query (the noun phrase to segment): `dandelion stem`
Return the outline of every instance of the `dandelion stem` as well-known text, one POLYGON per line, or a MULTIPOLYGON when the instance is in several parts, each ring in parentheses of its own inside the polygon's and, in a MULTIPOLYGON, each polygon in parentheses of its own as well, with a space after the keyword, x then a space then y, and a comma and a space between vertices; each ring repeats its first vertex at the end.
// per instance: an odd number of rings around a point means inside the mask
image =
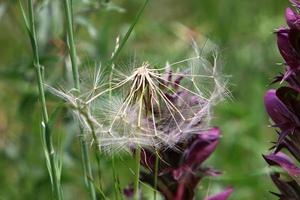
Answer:
POLYGON ((139 200, 139 186, 140 172, 140 168, 141 152, 141 147, 137 146, 136 150, 135 151, 135 172, 134 189, 135 193, 134 196, 134 200, 139 200))
MULTIPOLYGON (((76 89, 80 91, 79 75, 78 70, 77 60, 77 56, 74 38, 73 18, 72 13, 73 15, 72 6, 72 1, 68 0, 64 0, 64 5, 67 24, 67 29, 68 43, 69 53, 71 61, 72 67, 72 71, 75 90, 76 89)), ((91 166, 91 162, 88 153, 88 145, 85 140, 84 135, 85 133, 80 128, 80 135, 81 135, 80 139, 81 149, 83 164, 84 172, 85 176, 86 184, 88 188, 92 199, 96 200, 96 193, 95 188, 93 184, 93 176, 91 166)))
POLYGON ((62 193, 60 181, 60 174, 59 170, 57 166, 56 158, 56 154, 53 147, 52 133, 49 127, 49 119, 48 114, 45 97, 43 82, 42 67, 39 61, 39 53, 35 26, 34 13, 33 4, 32 0, 28 0, 28 12, 29 16, 28 21, 25 12, 25 11, 20 0, 19 2, 26 27, 30 40, 33 52, 33 65, 36 71, 36 74, 39 94, 39 98, 42 110, 42 115, 43 123, 42 121, 43 135, 44 145, 47 163, 49 166, 49 173, 52 183, 52 189, 54 194, 54 198, 58 200, 62 200, 62 193))

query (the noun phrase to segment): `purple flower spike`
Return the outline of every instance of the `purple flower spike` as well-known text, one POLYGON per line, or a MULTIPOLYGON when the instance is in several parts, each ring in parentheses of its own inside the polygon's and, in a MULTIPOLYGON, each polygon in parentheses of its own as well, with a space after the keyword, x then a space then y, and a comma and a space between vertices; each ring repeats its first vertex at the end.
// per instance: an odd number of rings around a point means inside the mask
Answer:
POLYGON ((276 90, 270 90, 266 92, 264 99, 266 110, 270 117, 274 123, 273 127, 275 127, 278 134, 277 142, 275 142, 275 149, 268 155, 263 156, 267 163, 271 166, 276 166, 282 169, 284 172, 272 171, 271 176, 272 180, 279 190, 279 194, 272 192, 275 195, 281 200, 296 200, 300 199, 300 181, 299 183, 300 171, 299 165, 300 159, 300 15, 298 14, 300 10, 300 2, 296 0, 289 1, 296 7, 296 12, 290 8, 287 8, 285 14, 286 20, 289 28, 280 28, 277 34, 277 42, 280 53, 285 61, 286 63, 284 74, 282 73, 274 79, 273 83, 280 81, 286 81, 290 87, 281 87, 276 90), (286 153, 282 153, 284 149, 286 153))
POLYGON ((233 191, 233 188, 230 187, 228 188, 224 191, 217 194, 209 197, 204 200, 227 200, 233 191))

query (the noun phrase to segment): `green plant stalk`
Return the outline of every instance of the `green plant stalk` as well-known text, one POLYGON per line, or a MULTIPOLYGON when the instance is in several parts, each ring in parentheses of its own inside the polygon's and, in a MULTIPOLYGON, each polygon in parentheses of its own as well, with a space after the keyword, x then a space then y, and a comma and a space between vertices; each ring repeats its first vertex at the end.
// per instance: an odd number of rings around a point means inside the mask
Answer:
POLYGON ((95 151, 95 156, 97 163, 98 172, 99 188, 98 187, 99 193, 104 200, 108 199, 105 195, 102 189, 101 178, 100 159, 100 151, 97 147, 99 146, 99 142, 97 140, 95 129, 93 125, 93 123, 89 116, 88 116, 87 112, 85 112, 82 110, 78 110, 84 117, 91 130, 92 135, 93 139, 96 144, 94 149, 95 151))
POLYGON ((112 155, 112 169, 114 181, 114 185, 115 191, 116 200, 121 200, 119 199, 123 200, 123 195, 121 191, 120 182, 119 177, 115 168, 115 155, 112 155))
POLYGON ((72 13, 73 13, 72 8, 72 4, 71 6, 70 0, 64 0, 64 5, 66 17, 67 25, 68 43, 70 57, 71 61, 73 77, 74 85, 77 90, 80 90, 80 85, 78 68, 77 61, 77 55, 74 38, 73 18, 72 13))
POLYGON ((156 200, 157 188, 158 174, 159 158, 158 152, 156 151, 155 161, 154 176, 154 200, 156 200))
POLYGON ((149 1, 150 0, 145 0, 144 4, 142 6, 135 17, 134 21, 133 22, 127 31, 124 37, 121 41, 119 46, 115 51, 113 55, 109 61, 108 61, 107 65, 110 66, 112 65, 115 60, 118 56, 125 45, 134 28, 141 16, 149 1))
POLYGON ((32 0, 28 0, 28 11, 29 17, 27 22, 27 19, 21 1, 19 1, 22 12, 25 22, 28 34, 30 39, 33 52, 33 64, 36 71, 37 82, 38 84, 39 98, 42 109, 42 116, 43 120, 42 124, 43 132, 43 138, 45 141, 46 148, 45 151, 46 155, 46 159, 49 159, 50 170, 49 172, 52 184, 52 187, 55 199, 62 200, 62 192, 60 182, 59 171, 55 158, 55 152, 53 146, 52 135, 51 131, 49 127, 49 120, 48 113, 46 105, 45 95, 43 83, 42 67, 39 62, 39 55, 38 46, 35 27, 34 13, 33 4, 32 0))
MULTIPOLYGON (((122 194, 120 185, 119 176, 115 168, 115 157, 113 153, 111 158, 112 160, 112 170, 114 181, 114 188, 115 192, 116 200, 123 199, 123 194, 122 194)), ((112 68, 110 72, 109 81, 109 87, 112 88, 112 77, 114 68, 114 64, 112 62, 112 68)), ((112 90, 110 90, 109 94, 110 106, 112 109, 112 90)))
POLYGON ((141 147, 137 146, 135 153, 135 168, 134 177, 135 175, 134 184, 134 192, 135 192, 134 196, 134 200, 139 200, 139 186, 140 172, 140 168, 141 152, 141 147))
MULTIPOLYGON (((80 86, 78 69, 77 60, 76 62, 77 56, 74 38, 73 17, 72 14, 73 13, 72 9, 72 5, 70 1, 71 0, 64 0, 64 4, 65 12, 66 17, 67 27, 68 45, 72 68, 73 79, 75 88, 79 93, 80 89, 80 86)), ((80 129, 80 136, 81 134, 80 141, 82 158, 86 184, 89 190, 92 200, 96 200, 96 193, 95 188, 93 184, 93 178, 91 166, 91 162, 88 153, 88 145, 85 140, 84 136, 84 132, 80 129)))
MULTIPOLYGON (((84 135, 81 135, 80 140, 82 155, 83 164, 85 180, 87 186, 89 190, 90 194, 92 200, 96 200, 96 193, 95 188, 93 182, 93 178, 90 161, 88 153, 88 145, 85 140, 84 135)), ((81 133, 83 133, 82 129, 81 131, 80 129, 81 133)))

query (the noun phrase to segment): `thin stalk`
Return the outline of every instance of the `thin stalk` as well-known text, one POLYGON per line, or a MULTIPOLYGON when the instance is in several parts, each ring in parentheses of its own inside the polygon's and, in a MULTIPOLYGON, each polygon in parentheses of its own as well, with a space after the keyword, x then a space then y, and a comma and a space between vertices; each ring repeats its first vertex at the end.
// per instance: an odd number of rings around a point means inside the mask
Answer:
POLYGON ((100 158, 100 151, 97 147, 99 146, 99 142, 97 140, 95 129, 93 125, 93 123, 89 116, 88 116, 87 112, 81 111, 83 110, 78 110, 84 117, 89 127, 90 127, 93 139, 96 144, 94 149, 95 151, 95 156, 97 163, 98 172, 99 188, 98 186, 99 193, 101 197, 101 199, 105 199, 104 200, 108 199, 105 195, 103 191, 101 181, 101 177, 100 158))
POLYGON ((138 145, 135 151, 135 172, 134 177, 135 175, 134 184, 134 192, 135 192, 134 196, 134 200, 139 200, 139 187, 140 171, 140 167, 141 153, 141 149, 138 145))
MULTIPOLYGON (((115 157, 113 153, 111 158, 112 160, 112 170, 114 181, 114 188, 115 192, 116 200, 123 199, 123 194, 122 194, 120 185, 119 176, 115 168, 115 157)), ((109 81, 109 87, 112 88, 112 78, 114 69, 114 65, 112 62, 112 68, 110 72, 109 81)), ((113 107, 112 102, 112 90, 110 90, 109 95, 110 106, 111 108, 113 107)), ((114 54, 115 53, 113 53, 112 58, 114 54)), ((115 45, 118 46, 118 44, 115 45)))
MULTIPOLYGON (((75 43, 74 38, 73 18, 72 13, 73 13, 72 8, 72 1, 68 0, 64 0, 65 16, 66 14, 67 29, 68 43, 69 53, 71 61, 73 78, 74 86, 78 91, 79 92, 80 90, 79 73, 78 74, 77 56, 75 43)), ((93 178, 91 166, 91 163, 88 152, 88 145, 85 140, 84 135, 85 134, 80 128, 80 136, 81 134, 80 141, 82 158, 86 184, 89 190, 92 200, 96 200, 96 193, 95 188, 93 184, 93 178)))
MULTIPOLYGON (((90 194, 92 200, 96 200, 96 192, 93 183, 93 176, 91 167, 90 160, 88 153, 88 145, 84 137, 84 135, 81 135, 80 139, 81 149, 83 164, 85 180, 85 182, 89 190, 90 194)), ((83 133, 82 129, 81 131, 80 129, 81 133, 83 133)))
POLYGON ((78 69, 77 60, 77 55, 75 43, 74 38, 73 18, 72 13, 73 13, 72 9, 72 5, 70 2, 70 0, 64 0, 64 5, 66 17, 67 25, 68 43, 70 57, 71 61, 73 77, 74 85, 76 89, 80 90, 80 86, 78 69))
POLYGON ((158 152, 156 151, 155 157, 155 161, 154 176, 154 200, 156 200, 157 190, 157 186, 158 174, 159 158, 158 152))
POLYGON ((49 172, 52 184, 52 187, 54 198, 60 200, 62 199, 62 192, 60 182, 60 174, 55 157, 56 155, 53 146, 52 135, 51 131, 49 127, 49 120, 47 108, 46 104, 44 88, 43 83, 42 66, 40 65, 39 58, 39 53, 35 26, 34 13, 33 4, 32 0, 28 0, 28 12, 29 16, 28 21, 25 12, 22 5, 21 1, 19 1, 22 13, 31 43, 33 54, 33 65, 35 69, 36 73, 38 88, 39 98, 42 110, 42 119, 43 137, 45 144, 45 151, 47 163, 49 166, 49 172))
POLYGON ((123 196, 121 190, 119 177, 115 168, 115 157, 113 153, 112 158, 112 169, 114 181, 114 185, 115 191, 116 200, 121 200, 119 199, 123 200, 123 196))
POLYGON ((111 66, 115 60, 118 56, 125 45, 134 28, 141 16, 149 1, 150 0, 145 0, 144 4, 142 6, 135 17, 131 25, 127 31, 124 37, 121 41, 114 53, 109 61, 108 60, 107 66, 111 66))

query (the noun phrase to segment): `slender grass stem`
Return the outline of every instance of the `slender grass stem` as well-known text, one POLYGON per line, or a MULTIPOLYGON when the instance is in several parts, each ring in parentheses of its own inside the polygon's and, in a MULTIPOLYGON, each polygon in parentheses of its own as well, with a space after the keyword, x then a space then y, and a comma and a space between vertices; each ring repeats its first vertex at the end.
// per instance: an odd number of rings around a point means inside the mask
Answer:
MULTIPOLYGON (((84 135, 81 135, 80 139, 81 149, 83 164, 85 179, 86 184, 89 190, 90 194, 92 200, 96 200, 96 193, 93 182, 93 176, 91 167, 90 160, 88 153, 88 145, 84 137, 84 135)), ((82 133, 83 133, 82 129, 81 132, 82 133)))
POLYGON ((107 65, 110 66, 114 63, 115 60, 118 56, 125 45, 134 28, 141 16, 149 1, 150 0, 145 0, 144 4, 142 6, 135 17, 135 18, 132 23, 125 35, 123 39, 121 40, 120 44, 109 61, 108 61, 107 65))
POLYGON ((73 18, 72 13, 73 13, 72 9, 72 5, 70 1, 71 0, 64 0, 64 5, 67 24, 68 43, 69 51, 72 67, 73 79, 75 88, 79 90, 80 90, 80 86, 78 69, 77 60, 77 55, 74 38, 73 18))
MULTIPOLYGON (((72 72, 73 76, 74 86, 78 91, 79 92, 80 91, 79 72, 78 74, 77 56, 75 43, 74 36, 73 17, 72 14, 73 13, 72 8, 72 1, 68 0, 64 0, 64 5, 66 18, 67 26, 68 43, 69 53, 71 61, 72 67, 72 72)), ((91 163, 88 152, 88 145, 86 141, 85 140, 84 133, 80 128, 80 132, 81 138, 80 136, 81 151, 83 163, 84 172, 85 176, 86 184, 89 190, 92 200, 96 200, 96 193, 95 188, 93 182, 93 176, 91 167, 91 163)))
POLYGON ((157 150, 156 152, 155 157, 155 161, 154 176, 154 198, 152 199, 156 200, 157 190, 158 173, 159 160, 159 156, 157 150))
POLYGON ((134 200, 139 200, 139 190, 140 168, 141 152, 141 148, 139 146, 136 148, 135 155, 135 172, 134 177, 135 175, 134 184, 134 192, 135 192, 134 196, 134 200))
POLYGON ((95 151, 95 156, 97 163, 98 172, 99 188, 98 186, 99 193, 101 197, 101 199, 107 200, 108 199, 105 195, 102 188, 101 178, 101 174, 100 161, 101 161, 100 156, 100 151, 97 147, 99 146, 99 142, 97 140, 95 129, 93 125, 93 123, 89 116, 88 116, 87 112, 80 110, 79 110, 81 114, 85 117, 85 119, 89 126, 90 127, 93 139, 96 144, 94 149, 95 151))
POLYGON ((124 199, 123 196, 120 184, 120 179, 116 169, 116 163, 115 165, 116 159, 114 154, 113 154, 111 159, 112 161, 112 170, 114 179, 114 183, 115 189, 116 200, 122 200, 124 199))
POLYGON ((51 179, 53 194, 55 199, 59 200, 63 199, 60 181, 60 173, 58 167, 57 168, 56 154, 54 150, 52 138, 52 133, 49 127, 49 120, 47 108, 46 104, 44 88, 43 81, 42 67, 39 61, 39 52, 36 34, 35 23, 33 4, 32 0, 28 0, 28 13, 29 17, 27 18, 21 2, 19 1, 22 13, 25 23, 28 34, 30 39, 33 52, 33 65, 35 69, 36 73, 38 88, 39 96, 39 100, 41 105, 42 111, 42 120, 43 136, 45 152, 47 163, 49 170, 49 174, 51 179))
POLYGON ((115 191, 116 200, 120 200, 123 199, 123 196, 121 192, 120 182, 119 177, 116 170, 115 165, 115 155, 112 155, 112 169, 114 181, 114 185, 115 191))

